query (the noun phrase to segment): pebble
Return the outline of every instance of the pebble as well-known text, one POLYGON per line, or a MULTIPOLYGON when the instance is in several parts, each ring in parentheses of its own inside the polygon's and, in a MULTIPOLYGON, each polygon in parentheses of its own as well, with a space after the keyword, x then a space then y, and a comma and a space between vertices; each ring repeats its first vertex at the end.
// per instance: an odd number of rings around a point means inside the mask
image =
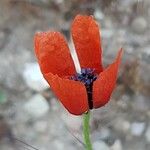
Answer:
POLYGON ((128 95, 124 94, 124 96, 123 94, 121 100, 117 101, 117 105, 121 108, 123 109, 127 109, 128 107, 129 102, 130 98, 128 95))
POLYGON ((29 88, 31 88, 33 90, 38 91, 42 91, 48 88, 49 87, 47 83, 43 77, 39 68, 39 65, 36 63, 27 63, 25 66, 25 68, 23 72, 23 77, 25 81, 29 88))
MULTIPOLYGON (((148 103, 148 100, 146 96, 140 94, 136 94, 133 98, 134 99, 134 103, 132 103, 133 107, 136 111, 139 111, 144 112, 149 110, 149 106, 150 106, 148 103)), ((144 77, 144 74, 143 75, 144 77)))
POLYGON ((0 49, 3 48, 4 45, 6 40, 7 40, 4 32, 0 32, 0 49))
POLYGON ((112 29, 101 29, 101 33, 102 37, 108 39, 106 38, 111 38, 113 36, 114 32, 112 29))
POLYGON ((55 0, 56 3, 59 4, 63 3, 65 1, 63 0, 55 0))
POLYGON ((150 46, 146 46, 148 47, 143 48, 142 53, 142 57, 143 61, 147 62, 149 65, 150 61, 150 46))
POLYGON ((98 9, 96 9, 94 13, 95 18, 98 20, 102 20, 104 18, 104 14, 98 9))
POLYGON ((131 126, 129 121, 119 118, 117 119, 116 120, 114 126, 114 127, 117 131, 125 133, 125 134, 129 132, 130 130, 130 126, 131 126))
POLYGON ((131 124, 131 131, 132 135, 137 136, 141 136, 144 131, 145 127, 145 123, 143 122, 135 122, 131 124))
POLYGON ((63 114, 63 116, 62 117, 64 121, 68 127, 70 129, 75 132, 78 132, 80 129, 82 125, 82 118, 81 117, 72 115, 67 113, 68 114, 63 114))
POLYGON ((59 140, 56 140, 52 143, 54 144, 56 149, 59 150, 64 150, 65 148, 65 146, 63 142, 59 140))
POLYGON ((138 17, 134 19, 131 26, 132 26, 132 30, 136 33, 139 34, 143 34, 146 30, 148 25, 146 19, 143 17, 138 17))
POLYGON ((51 97, 50 103, 52 110, 55 112, 60 110, 60 106, 57 99, 53 97, 52 99, 51 97))
POLYGON ((149 126, 146 131, 145 134, 145 135, 147 142, 149 142, 150 144, 150 126, 149 126))
POLYGON ((93 143, 93 150, 110 150, 110 149, 106 143, 102 141, 97 141, 93 143))
POLYGON ((99 136, 100 136, 100 138, 104 140, 104 139, 108 139, 110 137, 111 133, 111 131, 107 128, 102 128, 102 129, 99 136))
POLYGON ((114 144, 111 146, 110 150, 122 150, 122 144, 120 140, 118 140, 120 139, 116 140, 114 144))
POLYGON ((48 129, 48 125, 46 121, 39 121, 34 124, 34 128, 37 132, 42 133, 43 133, 48 129))
POLYGON ((43 116, 46 115, 47 111, 48 113, 49 107, 49 106, 46 100, 42 95, 38 94, 35 95, 30 99, 29 100, 24 106, 24 109, 27 114, 32 118, 34 119, 35 117, 35 119, 43 116))

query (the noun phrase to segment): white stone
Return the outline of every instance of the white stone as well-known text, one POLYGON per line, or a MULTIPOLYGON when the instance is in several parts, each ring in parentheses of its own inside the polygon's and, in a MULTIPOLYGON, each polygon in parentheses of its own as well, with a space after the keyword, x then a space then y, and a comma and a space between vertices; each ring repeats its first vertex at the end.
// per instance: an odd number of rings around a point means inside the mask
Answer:
POLYGON ((78 132, 80 129, 82 125, 82 118, 80 116, 76 116, 66 113, 68 114, 63 114, 63 116, 62 117, 64 121, 68 127, 70 129, 75 132, 78 132))
POLYGON ((100 20, 104 18, 104 14, 98 9, 96 9, 94 13, 94 15, 96 19, 100 20))
POLYGON ((42 91, 48 88, 49 87, 47 83, 43 77, 40 70, 39 65, 36 63, 27 63, 25 66, 25 68, 23 72, 23 77, 25 81, 28 86, 29 87, 34 90, 38 91, 42 91))
POLYGON ((150 45, 149 47, 145 47, 143 50, 143 52, 149 56, 150 56, 150 45))
POLYGON ((109 129, 107 128, 102 128, 100 132, 100 135, 99 135, 101 139, 108 139, 110 137, 110 133, 111 134, 109 129))
POLYGON ((141 34, 145 32, 148 25, 146 19, 143 17, 138 17, 134 19, 132 23, 132 28, 135 33, 141 34))
POLYGON ((141 136, 141 135, 144 131, 145 127, 145 123, 143 122, 135 122, 131 124, 131 131, 132 135, 137 136, 141 136))
POLYGON ((60 4, 64 2, 64 0, 55 0, 57 4, 60 4))
POLYGON ((113 36, 114 32, 113 30, 109 29, 101 29, 101 34, 103 38, 111 38, 113 36))
POLYGON ((65 148, 65 146, 63 142, 59 140, 55 140, 53 143, 55 146, 57 150, 64 150, 65 148))
MULTIPOLYGON (((135 97, 134 95, 133 100, 136 101, 132 104, 134 109, 137 111, 145 112, 145 111, 149 110, 149 106, 147 102, 147 100, 145 96, 140 94, 135 94, 135 97)), ((142 76, 148 75, 144 73, 143 72, 142 76)))
POLYGON ((38 118, 44 116, 48 111, 49 110, 49 106, 45 98, 39 94, 37 94, 31 98, 24 106, 24 109, 27 114, 31 117, 34 118, 38 118))
POLYGON ((146 139, 150 144, 150 126, 149 126, 146 131, 145 134, 146 139))
POLYGON ((143 48, 142 53, 143 60, 149 64, 150 62, 150 46, 146 46, 148 47, 143 48))
POLYGON ((114 144, 111 146, 110 150, 122 150, 122 145, 120 140, 116 140, 114 144))
POLYGON ((34 124, 34 128, 37 132, 42 133, 46 132, 46 131, 48 127, 48 125, 46 121, 39 121, 34 124))
POLYGON ((114 126, 114 127, 117 131, 125 133, 125 134, 130 131, 130 127, 131 125, 129 124, 131 123, 126 120, 119 118, 120 119, 116 119, 114 126))
POLYGON ((93 150, 110 150, 110 149, 106 144, 105 142, 101 141, 97 141, 93 143, 93 150))

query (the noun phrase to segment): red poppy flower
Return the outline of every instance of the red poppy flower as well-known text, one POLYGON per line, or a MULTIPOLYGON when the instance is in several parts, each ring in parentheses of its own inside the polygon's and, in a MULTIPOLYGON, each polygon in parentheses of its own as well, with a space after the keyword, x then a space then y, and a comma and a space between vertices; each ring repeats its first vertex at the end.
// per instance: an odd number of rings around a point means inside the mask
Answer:
POLYGON ((62 34, 58 32, 50 32, 52 31, 37 33, 35 36, 35 51, 41 71, 44 77, 47 81, 53 91, 60 101, 69 112, 75 115, 80 115, 88 111, 89 109, 102 107, 109 101, 111 94, 115 86, 116 81, 117 77, 118 68, 121 60, 122 50, 120 50, 117 57, 113 63, 107 68, 103 69, 102 65, 102 61, 101 54, 102 52, 99 28, 92 16, 85 16, 77 15, 74 20, 72 24, 71 30, 72 36, 79 61, 82 69, 80 74, 77 74, 75 68, 67 43, 64 38, 62 34))

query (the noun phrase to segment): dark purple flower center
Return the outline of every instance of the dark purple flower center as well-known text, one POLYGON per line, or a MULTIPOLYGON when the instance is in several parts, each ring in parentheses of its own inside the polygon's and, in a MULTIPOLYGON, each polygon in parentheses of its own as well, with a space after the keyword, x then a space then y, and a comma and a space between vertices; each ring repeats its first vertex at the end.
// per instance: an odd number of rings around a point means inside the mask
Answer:
POLYGON ((97 78, 98 75, 95 73, 95 69, 89 68, 82 68, 81 71, 80 75, 79 73, 78 73, 70 77, 71 80, 79 81, 83 83, 85 85, 88 97, 89 108, 91 109, 93 108, 92 93, 92 89, 93 83, 97 78))

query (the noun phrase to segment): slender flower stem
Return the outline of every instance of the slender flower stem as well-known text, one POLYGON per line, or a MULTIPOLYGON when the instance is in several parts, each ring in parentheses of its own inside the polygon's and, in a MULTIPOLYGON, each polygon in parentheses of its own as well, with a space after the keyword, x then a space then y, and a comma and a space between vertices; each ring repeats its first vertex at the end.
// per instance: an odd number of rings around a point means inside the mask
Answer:
POLYGON ((90 129, 89 125, 90 117, 90 112, 88 112, 84 114, 83 119, 83 132, 84 140, 86 148, 86 150, 93 150, 92 147, 91 141, 90 138, 90 129))

